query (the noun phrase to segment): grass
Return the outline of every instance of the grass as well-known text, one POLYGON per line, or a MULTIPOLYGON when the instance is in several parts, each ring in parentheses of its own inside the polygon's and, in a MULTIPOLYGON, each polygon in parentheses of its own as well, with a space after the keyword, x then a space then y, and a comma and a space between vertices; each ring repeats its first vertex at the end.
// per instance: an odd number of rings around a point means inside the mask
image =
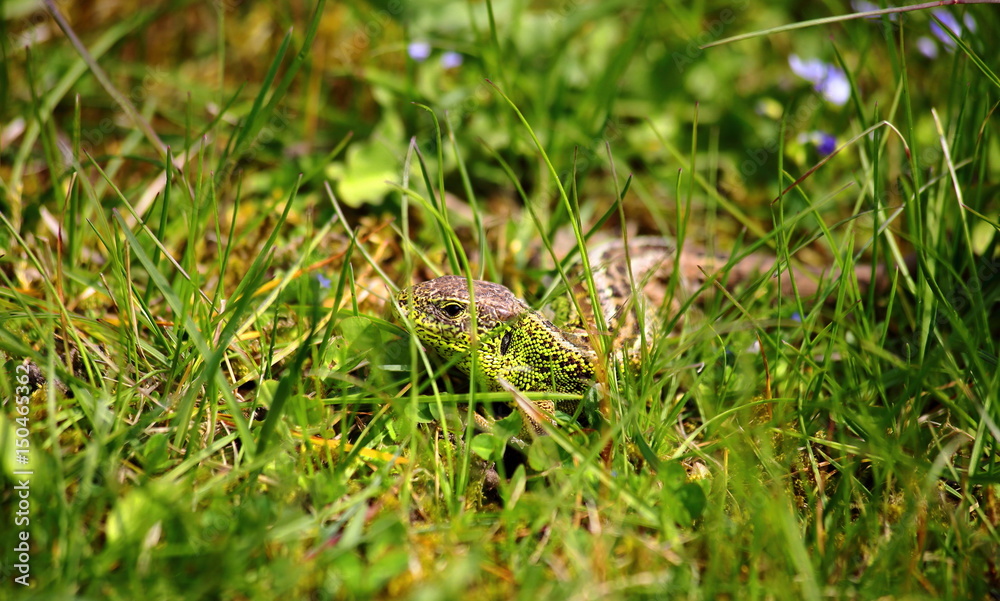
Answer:
POLYGON ((777 5, 628 6, 614 3, 436 5, 154 2, 138 9, 108 0, 83 9, 55 1, 65 27, 32 3, 4 2, 0 148, 0 436, 1 589, 20 598, 634 598, 983 598, 996 594, 1000 519, 998 328, 996 77, 990 66, 998 15, 981 5, 951 6, 949 14, 976 22, 930 60, 916 46, 946 15, 926 12, 809 24, 830 12, 777 5), (584 398, 588 425, 564 424, 520 453, 506 448, 517 417, 501 421, 497 435, 475 433, 452 417, 469 405, 505 406, 511 395, 472 389, 419 347, 387 309, 395 289, 434 275, 457 272, 504 283, 536 307, 551 299, 592 236, 668 235, 740 257, 763 249, 797 265, 835 267, 847 276, 820 280, 818 296, 780 293, 767 273, 743 283, 705 284, 702 299, 671 315, 637 373, 610 362, 601 386, 584 398), (851 93, 842 106, 827 101, 788 68, 792 53, 842 66, 851 93), (871 264, 885 264, 893 285, 881 293, 859 287, 853 274, 871 264), (809 139, 816 130, 835 134, 838 151, 824 156, 809 139), (417 62, 406 50, 414 42, 429 42, 431 57, 417 62), (463 65, 446 69, 438 60, 447 50, 462 53, 463 65))

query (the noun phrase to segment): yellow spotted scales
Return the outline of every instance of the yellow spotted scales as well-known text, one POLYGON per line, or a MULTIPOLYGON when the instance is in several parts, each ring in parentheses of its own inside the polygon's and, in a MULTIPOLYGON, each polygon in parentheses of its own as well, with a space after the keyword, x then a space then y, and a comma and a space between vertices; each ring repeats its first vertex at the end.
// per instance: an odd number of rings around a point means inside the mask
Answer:
POLYGON ((456 359, 456 364, 466 375, 472 372, 473 355, 469 349, 477 348, 475 355, 480 381, 494 391, 501 389, 499 382, 502 378, 521 391, 550 391, 583 393, 594 378, 594 352, 578 335, 558 328, 540 313, 533 310, 503 285, 477 280, 472 281, 476 327, 473 332, 468 280, 460 276, 445 276, 418 284, 399 293, 396 300, 406 319, 411 322, 420 340, 447 360, 456 359))

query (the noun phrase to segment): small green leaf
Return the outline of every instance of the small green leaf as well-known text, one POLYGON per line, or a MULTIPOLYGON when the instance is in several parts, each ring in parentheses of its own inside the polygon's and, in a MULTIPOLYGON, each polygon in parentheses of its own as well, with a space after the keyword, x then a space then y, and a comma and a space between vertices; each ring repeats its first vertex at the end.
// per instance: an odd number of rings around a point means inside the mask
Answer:
POLYGON ((346 205, 356 208, 366 204, 379 203, 393 188, 387 183, 398 179, 398 160, 387 146, 377 141, 352 144, 347 151, 344 163, 332 165, 326 174, 334 179, 338 179, 338 196, 346 205))
POLYGON ((509 483, 501 483, 501 493, 504 499, 504 505, 507 510, 512 510, 526 489, 526 471, 523 463, 518 465, 510 479, 509 483))
POLYGON ((154 474, 162 470, 166 465, 168 457, 168 437, 162 433, 156 433, 147 441, 143 448, 142 455, 143 466, 148 474, 154 474))
POLYGON ((493 433, 500 439, 506 441, 522 432, 524 421, 520 413, 514 412, 502 419, 495 421, 493 433))
POLYGON ((437 416, 438 412, 434 403, 422 403, 417 406, 416 417, 418 423, 429 423, 437 421, 438 417, 437 416))
POLYGON ((671 490, 676 490, 685 483, 687 482, 687 473, 681 462, 675 460, 662 463, 657 471, 660 480, 666 489, 671 490))
POLYGON ((642 456, 653 470, 659 471, 661 462, 652 449, 642 436, 635 436, 635 443, 639 450, 642 456))
POLYGON ((348 342, 350 350, 356 353, 363 353, 382 346, 381 329, 370 319, 363 316, 352 316, 344 319, 340 322, 339 327, 344 339, 348 342))
POLYGON ((540 436, 534 440, 528 450, 528 463, 531 468, 538 471, 543 471, 561 463, 559 448, 558 444, 550 436, 540 436))
POLYGON ((278 386, 278 382, 274 380, 265 380, 261 385, 257 395, 257 401, 259 405, 264 407, 269 408, 274 397, 275 392, 278 386))
POLYGON ((677 490, 676 495, 692 521, 697 520, 703 513, 707 505, 707 498, 704 491, 701 486, 696 483, 686 483, 677 490))
POLYGON ((476 455, 485 460, 491 459, 498 450, 502 451, 504 444, 498 437, 492 434, 484 433, 475 436, 472 440, 470 445, 471 449, 476 455))

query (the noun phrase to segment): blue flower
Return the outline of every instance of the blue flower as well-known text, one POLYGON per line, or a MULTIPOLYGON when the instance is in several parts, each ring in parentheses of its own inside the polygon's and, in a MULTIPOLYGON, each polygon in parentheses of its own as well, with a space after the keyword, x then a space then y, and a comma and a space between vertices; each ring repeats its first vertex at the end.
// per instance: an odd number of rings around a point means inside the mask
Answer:
POLYGON ((825 63, 819 59, 803 60, 794 54, 789 56, 789 65, 793 72, 814 84, 814 89, 822 94, 826 100, 840 106, 844 105, 850 97, 850 83, 845 74, 839 67, 825 63))
POLYGON ((442 55, 440 60, 443 68, 446 69, 456 68, 462 65, 463 61, 463 56, 459 53, 451 51, 447 51, 442 55))
MULTIPOLYGON (((851 5, 855 12, 872 12, 882 10, 882 7, 874 3, 864 0, 852 0, 851 5)), ((895 22, 897 19, 897 15, 890 13, 888 16, 889 20, 895 22)), ((868 18, 872 19, 878 19, 882 17, 876 16, 868 18)), ((891 6, 887 6, 888 9, 891 6)))
POLYGON ((929 59, 935 59, 938 55, 938 47, 934 40, 926 36, 922 36, 917 39, 916 45, 917 44, 918 51, 929 59))
POLYGON ((412 59, 418 62, 422 62, 430 56, 431 51, 431 47, 429 43, 421 41, 411 42, 407 48, 407 52, 412 59))
POLYGON ((820 140, 813 140, 814 144, 816 144, 817 150, 821 155, 829 155, 836 149, 837 145, 836 138, 831 134, 824 132, 819 131, 815 132, 820 140))
POLYGON ((316 276, 317 281, 319 284, 320 288, 325 290, 331 288, 332 280, 326 277, 321 274, 317 273, 316 276))
MULTIPOLYGON (((943 9, 936 9, 931 11, 933 16, 937 18, 945 27, 954 33, 956 37, 961 37, 963 30, 962 26, 950 11, 943 9)), ((931 33, 941 41, 948 49, 953 50, 957 44, 941 27, 937 21, 931 21, 930 26, 931 33)), ((977 28, 975 21, 970 14, 966 14, 963 19, 966 28, 971 32, 975 32, 977 28)))
MULTIPOLYGON (((977 31, 977 23, 970 13, 965 13, 960 24, 950 10, 938 8, 931 11, 932 15, 938 19, 946 28, 954 33, 956 37, 962 37, 963 27, 973 33, 977 31)), ((927 58, 934 59, 938 57, 938 47, 934 40, 926 36, 922 36, 917 39, 917 50, 927 58)), ((956 46, 955 42, 936 21, 931 20, 930 25, 930 31, 949 51, 953 51, 956 46)), ((867 0, 852 0, 851 4, 853 9, 858 12, 868 12, 880 10, 879 6, 867 0)), ((889 15, 890 20, 895 21, 897 14, 889 15)))
MULTIPOLYGON (((956 42, 952 38, 945 30, 945 28, 954 33, 956 37, 962 37, 963 28, 973 33, 977 31, 977 25, 975 20, 969 13, 965 14, 961 24, 951 12, 945 9, 935 9, 931 13, 944 25, 944 29, 937 21, 931 21, 929 27, 931 32, 949 52, 953 52, 956 46, 956 42)), ((938 46, 931 37, 922 36, 917 39, 917 48, 926 58, 935 59, 938 55, 938 46)))
POLYGON ((819 130, 815 130, 807 133, 800 133, 798 137, 798 142, 803 144, 812 143, 816 148, 818 153, 823 156, 829 155, 836 149, 837 145, 836 138, 831 134, 819 130))

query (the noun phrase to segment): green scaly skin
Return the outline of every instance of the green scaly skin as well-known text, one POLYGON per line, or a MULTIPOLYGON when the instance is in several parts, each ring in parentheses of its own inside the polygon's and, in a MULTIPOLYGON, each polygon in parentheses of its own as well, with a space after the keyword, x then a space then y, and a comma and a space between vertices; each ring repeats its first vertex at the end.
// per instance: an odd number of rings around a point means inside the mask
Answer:
MULTIPOLYGON (((473 373, 471 349, 476 349, 476 372, 479 383, 494 391, 504 390, 503 381, 523 392, 549 391, 583 394, 594 381, 596 356, 583 337, 559 329, 538 312, 533 310, 504 286, 486 281, 473 280, 476 328, 473 336, 468 279, 458 276, 443 276, 398 292, 396 302, 401 318, 411 323, 419 339, 447 361, 454 360, 457 367, 466 374, 473 373)), ((549 401, 533 401, 542 411, 552 414, 557 404, 549 401)), ((540 426, 522 411, 526 430, 541 431, 540 426)), ((557 405, 564 412, 575 412, 576 401, 563 401, 557 405)))

